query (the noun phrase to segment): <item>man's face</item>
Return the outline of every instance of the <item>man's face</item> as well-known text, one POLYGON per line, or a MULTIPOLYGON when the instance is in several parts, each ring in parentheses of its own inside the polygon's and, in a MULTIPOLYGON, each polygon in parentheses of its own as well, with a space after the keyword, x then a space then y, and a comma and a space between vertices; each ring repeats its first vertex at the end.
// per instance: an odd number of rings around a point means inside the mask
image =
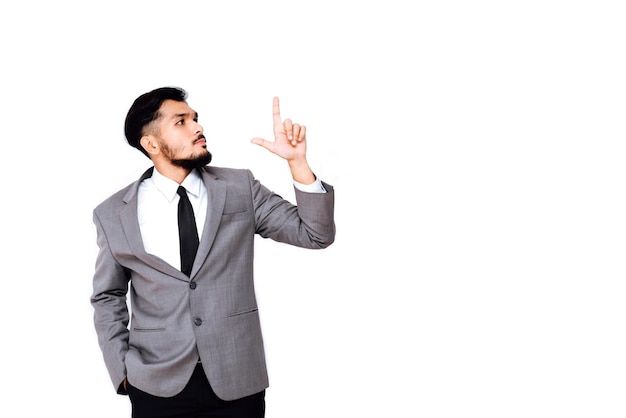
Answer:
POLYGON ((182 166, 186 168, 194 168, 206 165, 211 160, 211 155, 206 148, 206 140, 203 134, 203 128, 198 122, 198 114, 194 110, 190 108, 186 102, 180 102, 172 100, 167 100, 162 103, 159 111, 161 118, 156 121, 156 129, 154 134, 164 155, 175 165, 182 166))

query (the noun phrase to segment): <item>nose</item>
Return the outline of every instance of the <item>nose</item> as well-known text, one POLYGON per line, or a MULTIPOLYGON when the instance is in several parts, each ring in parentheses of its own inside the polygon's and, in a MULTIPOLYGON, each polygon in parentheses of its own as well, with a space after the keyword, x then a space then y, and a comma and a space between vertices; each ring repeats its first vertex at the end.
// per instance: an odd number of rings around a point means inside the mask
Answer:
POLYGON ((197 122, 196 121, 194 129, 194 133, 199 134, 201 134, 203 131, 203 127, 197 122))

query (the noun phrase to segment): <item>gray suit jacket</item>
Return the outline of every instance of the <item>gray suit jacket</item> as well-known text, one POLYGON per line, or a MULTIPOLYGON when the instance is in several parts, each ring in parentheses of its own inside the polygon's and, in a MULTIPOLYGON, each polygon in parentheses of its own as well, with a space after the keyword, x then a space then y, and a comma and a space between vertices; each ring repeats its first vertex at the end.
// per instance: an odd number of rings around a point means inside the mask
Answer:
POLYGON ((97 231, 98 254, 94 273, 92 302, 96 330, 106 365, 115 388, 121 393, 120 385, 125 377, 134 386, 153 395, 167 397, 177 394, 185 387, 200 357, 205 372, 215 393, 224 400, 233 400, 259 392, 268 387, 268 381, 262 337, 253 280, 253 256, 255 235, 306 248, 325 248, 335 240, 333 187, 324 183, 327 193, 305 193, 296 189, 296 206, 271 192, 257 181, 248 170, 227 169, 207 166, 200 170, 208 192, 208 207, 206 221, 191 276, 187 276, 158 257, 146 253, 143 246, 137 215, 137 194, 139 183, 152 174, 152 167, 137 181, 116 193, 96 207, 93 218, 97 231), (130 316, 126 301, 128 292, 130 296, 130 316))

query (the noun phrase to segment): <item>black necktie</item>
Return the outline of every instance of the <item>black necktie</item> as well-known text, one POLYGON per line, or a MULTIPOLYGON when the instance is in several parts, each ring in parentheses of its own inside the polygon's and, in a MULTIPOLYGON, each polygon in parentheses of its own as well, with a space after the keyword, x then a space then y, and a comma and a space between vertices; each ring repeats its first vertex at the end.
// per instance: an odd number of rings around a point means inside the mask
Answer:
POLYGON ((190 275, 197 250, 199 242, 194 213, 185 188, 180 185, 177 191, 180 197, 178 208, 178 216, 179 236, 181 263, 181 271, 190 277, 190 275))

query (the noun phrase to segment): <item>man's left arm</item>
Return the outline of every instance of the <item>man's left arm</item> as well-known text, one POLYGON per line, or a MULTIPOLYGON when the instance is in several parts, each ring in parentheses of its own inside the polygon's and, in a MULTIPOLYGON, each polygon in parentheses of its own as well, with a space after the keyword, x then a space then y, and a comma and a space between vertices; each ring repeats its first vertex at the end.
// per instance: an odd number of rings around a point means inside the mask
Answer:
MULTIPOLYGON (((287 161, 290 169, 296 192, 297 207, 285 208, 285 213, 279 212, 279 216, 274 212, 272 218, 276 220, 270 223, 274 229, 276 221, 285 226, 293 224, 294 228, 283 227, 281 232, 270 238, 302 246, 302 237, 307 233, 313 243, 317 243, 318 248, 325 248, 333 242, 335 236, 334 213, 334 187, 320 181, 315 175, 309 166, 306 157, 307 142, 306 137, 306 127, 297 123, 293 123, 291 119, 282 120, 280 113, 279 98, 274 96, 273 103, 273 122, 274 142, 260 138, 253 138, 252 142, 263 147, 287 161), (294 237, 294 230, 298 233, 299 237, 294 237)), ((271 228, 261 228, 258 232, 262 235, 271 228)))

